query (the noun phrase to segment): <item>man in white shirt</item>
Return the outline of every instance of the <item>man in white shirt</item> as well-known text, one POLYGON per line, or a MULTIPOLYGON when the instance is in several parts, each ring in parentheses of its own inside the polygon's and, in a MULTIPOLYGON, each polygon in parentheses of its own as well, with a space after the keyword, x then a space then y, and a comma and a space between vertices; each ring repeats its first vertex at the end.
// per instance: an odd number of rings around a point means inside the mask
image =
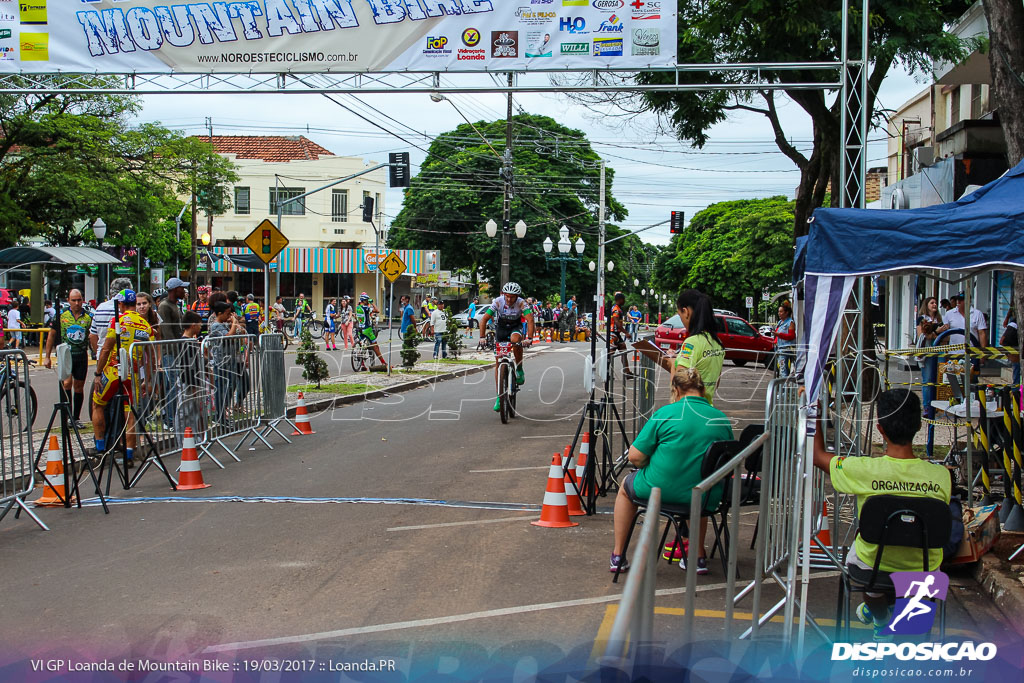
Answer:
MULTIPOLYGON (((946 312, 943 322, 952 329, 966 329, 965 323, 964 304, 965 306, 964 291, 950 297, 956 307, 946 312)), ((988 347, 988 337, 987 324, 983 314, 977 309, 972 306, 970 313, 970 331, 978 340, 981 347, 988 347)), ((960 334, 951 334, 945 343, 952 344, 963 344, 964 336, 960 334)))
POLYGON ((439 349, 443 357, 447 359, 447 341, 445 337, 447 330, 447 316, 443 307, 439 305, 431 311, 430 318, 431 325, 434 331, 435 343, 433 358, 438 359, 439 349))
POLYGON ((22 333, 19 331, 21 326, 21 317, 19 308, 14 304, 8 313, 7 320, 7 327, 12 330, 11 335, 12 343, 11 348, 21 348, 22 344, 22 333))

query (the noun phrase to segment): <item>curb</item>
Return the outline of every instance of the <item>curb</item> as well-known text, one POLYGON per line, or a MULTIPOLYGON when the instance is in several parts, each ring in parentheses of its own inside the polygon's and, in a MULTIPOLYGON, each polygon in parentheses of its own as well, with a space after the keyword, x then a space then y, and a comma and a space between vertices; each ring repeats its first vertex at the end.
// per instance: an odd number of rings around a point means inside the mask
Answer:
POLYGON ((1024 636, 1024 628, 1020 624, 1020 615, 1024 614, 1024 583, 1007 572, 1001 559, 986 553, 977 564, 973 571, 973 576, 986 596, 991 598, 993 603, 1010 624, 1014 625, 1020 633, 1024 636))
MULTIPOLYGON (((495 363, 490 363, 486 365, 478 365, 411 381, 358 394, 320 399, 307 403, 306 408, 310 413, 323 412, 333 408, 349 405, 368 400, 374 400, 385 397, 391 394, 402 393, 438 382, 467 376, 480 373, 495 367, 495 363)), ((295 417, 296 406, 286 408, 286 417, 291 418, 295 417)))

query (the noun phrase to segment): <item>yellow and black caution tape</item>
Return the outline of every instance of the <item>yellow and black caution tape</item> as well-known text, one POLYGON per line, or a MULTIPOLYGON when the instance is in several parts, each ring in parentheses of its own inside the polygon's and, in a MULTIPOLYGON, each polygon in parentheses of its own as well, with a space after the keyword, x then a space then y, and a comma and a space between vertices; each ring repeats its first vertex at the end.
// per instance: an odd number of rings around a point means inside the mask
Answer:
POLYGON ((922 421, 923 423, 935 426, 960 427, 967 427, 971 426, 971 423, 965 422, 952 422, 940 420, 934 420, 922 417, 922 421))
MULTIPOLYGON (((963 356, 965 348, 962 344, 928 347, 915 347, 900 349, 886 350, 885 354, 891 356, 933 356, 938 355, 963 356)), ((991 346, 987 347, 968 347, 968 352, 971 358, 982 360, 987 359, 1000 359, 1019 354, 1019 350, 1010 347, 991 346)))
MULTIPOLYGON (((986 421, 981 419, 978 426, 974 431, 975 443, 982 454, 981 460, 982 468, 981 476, 983 488, 986 496, 990 495, 991 489, 991 480, 989 470, 989 465, 990 447, 988 436, 985 429, 986 421)), ((980 414, 984 415, 987 414, 985 389, 980 387, 977 392, 981 409, 980 414)))
POLYGON ((1004 444, 1003 453, 1005 475, 1009 480, 1007 487, 1019 505, 1022 504, 1022 494, 1020 486, 1020 478, 1022 467, 1022 457, 1019 439, 1021 433, 1020 426, 1020 415, 1017 403, 1017 393, 1007 387, 1002 393, 1004 425, 1009 443, 1004 444), (1011 464, 1010 455, 1011 449, 1016 468, 1011 464))

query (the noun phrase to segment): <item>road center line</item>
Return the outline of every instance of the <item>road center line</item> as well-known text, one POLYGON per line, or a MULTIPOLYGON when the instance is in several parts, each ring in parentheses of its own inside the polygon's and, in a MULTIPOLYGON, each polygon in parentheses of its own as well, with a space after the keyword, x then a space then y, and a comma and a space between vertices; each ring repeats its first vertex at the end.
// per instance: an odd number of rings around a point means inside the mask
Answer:
POLYGON ((403 526, 387 528, 386 531, 391 532, 395 531, 418 530, 437 528, 494 523, 528 520, 532 517, 520 516, 517 517, 511 517, 490 519, 462 521, 409 526, 403 526))
MULTIPOLYGON (((611 595, 511 607, 439 617, 341 629, 295 636, 289 636, 208 646, 203 652, 208 653, 228 652, 281 645, 302 643, 374 633, 436 626, 488 618, 507 616, 557 609, 620 602, 622 595, 611 595)), ((699 586, 695 589, 698 593, 726 589, 727 583, 719 583, 699 586)), ((656 590, 656 597, 685 593, 685 587, 656 590)), ((811 579, 824 578, 837 576, 839 572, 821 572, 811 575, 811 579)), ((774 583, 767 579, 765 583, 774 583)))

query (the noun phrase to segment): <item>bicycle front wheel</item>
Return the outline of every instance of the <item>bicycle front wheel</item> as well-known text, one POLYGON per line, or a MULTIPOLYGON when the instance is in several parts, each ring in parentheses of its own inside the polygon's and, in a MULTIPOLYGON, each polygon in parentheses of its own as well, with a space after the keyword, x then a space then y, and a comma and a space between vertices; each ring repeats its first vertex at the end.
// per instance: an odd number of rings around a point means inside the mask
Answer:
POLYGON ((499 413, 502 424, 507 424, 510 416, 510 400, 509 393, 510 371, 508 363, 501 363, 498 367, 498 385, 499 413))
POLYGON ((350 355, 350 359, 353 370, 357 372, 365 370, 365 362, 369 351, 362 344, 358 344, 353 347, 350 355))
POLYGON ((308 324, 308 327, 311 337, 318 340, 323 339, 326 327, 322 321, 314 320, 308 324))

